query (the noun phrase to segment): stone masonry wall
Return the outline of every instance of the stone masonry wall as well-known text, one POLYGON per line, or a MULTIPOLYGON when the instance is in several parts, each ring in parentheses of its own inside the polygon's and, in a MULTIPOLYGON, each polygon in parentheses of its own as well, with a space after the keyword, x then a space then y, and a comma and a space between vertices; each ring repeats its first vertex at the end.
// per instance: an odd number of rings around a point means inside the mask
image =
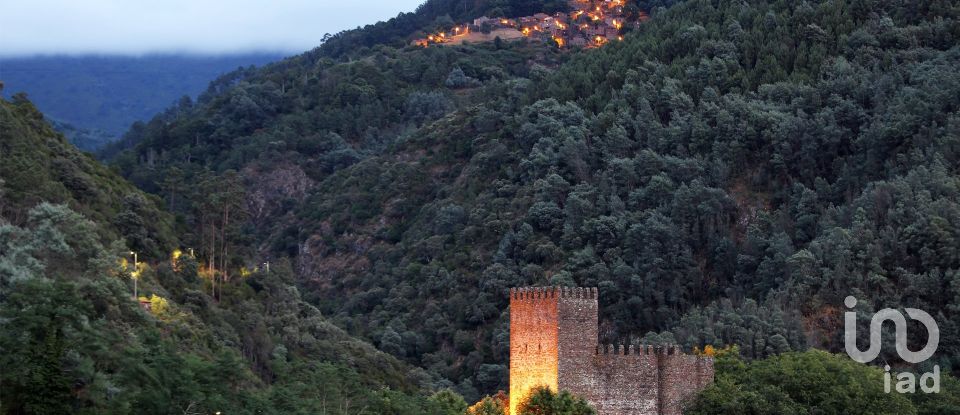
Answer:
MULTIPOLYGON (((592 404, 599 414, 640 415, 656 415, 658 410, 657 358, 652 349, 648 353, 646 349, 638 346, 634 347, 618 345, 618 346, 598 346, 594 355, 589 358, 592 363, 592 371, 586 372, 588 376, 570 376, 588 384, 580 391, 570 388, 571 392, 582 396, 592 404)), ((574 383, 561 376, 561 384, 574 383)))
POLYGON ((682 354, 677 348, 670 348, 659 355, 659 361, 658 365, 660 377, 659 381, 660 389, 660 415, 681 415, 683 406, 693 399, 698 392, 713 382, 714 376, 713 358, 700 356, 682 354))

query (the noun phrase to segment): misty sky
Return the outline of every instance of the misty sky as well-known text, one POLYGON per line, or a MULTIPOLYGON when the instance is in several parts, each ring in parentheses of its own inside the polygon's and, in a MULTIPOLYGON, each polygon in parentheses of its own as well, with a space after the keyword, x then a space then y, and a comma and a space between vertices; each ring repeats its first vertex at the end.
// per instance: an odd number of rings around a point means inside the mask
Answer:
POLYGON ((395 17, 398 13, 412 11, 425 0, 103 0, 38 0, 16 1, 2 1, 0 29, 0 56, 12 56, 42 54, 62 54, 227 53, 257 51, 301 52, 317 46, 325 33, 332 33, 395 17))

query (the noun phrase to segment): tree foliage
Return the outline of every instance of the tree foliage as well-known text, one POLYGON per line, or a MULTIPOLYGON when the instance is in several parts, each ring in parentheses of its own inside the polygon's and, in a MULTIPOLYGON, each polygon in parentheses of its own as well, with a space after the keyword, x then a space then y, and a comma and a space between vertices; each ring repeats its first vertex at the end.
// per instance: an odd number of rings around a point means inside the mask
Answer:
POLYGON ((592 415, 596 413, 583 398, 577 397, 565 391, 555 392, 545 387, 542 387, 531 390, 529 396, 521 402, 518 408, 519 415, 592 415))
POLYGON ((824 413, 841 414, 928 414, 948 413, 960 409, 960 398, 957 380, 949 376, 944 378, 941 393, 937 399, 894 393, 884 392, 883 370, 854 362, 847 357, 819 351, 794 352, 745 363, 733 354, 720 355, 717 365, 717 381, 705 390, 685 413, 697 415, 714 414, 796 414, 824 413))

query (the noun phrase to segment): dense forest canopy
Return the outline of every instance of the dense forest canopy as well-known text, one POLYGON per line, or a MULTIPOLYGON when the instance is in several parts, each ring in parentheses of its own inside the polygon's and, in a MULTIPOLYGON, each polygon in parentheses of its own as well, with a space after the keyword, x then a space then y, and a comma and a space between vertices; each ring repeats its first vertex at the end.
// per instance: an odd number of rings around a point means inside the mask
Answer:
POLYGON ((927 415, 955 413, 960 407, 960 382, 951 377, 944 378, 939 394, 908 394, 888 393, 884 391, 884 372, 879 368, 859 364, 842 355, 832 355, 822 351, 790 352, 760 360, 745 361, 728 349, 719 353, 716 359, 716 382, 706 389, 684 413, 690 415, 779 414, 800 414, 823 413, 869 415, 927 415))
POLYGON ((82 153, 72 146, 46 122, 43 114, 22 94, 15 94, 10 102, 4 101, 0 105, 0 217, 16 226, 25 221, 31 208, 42 202, 67 205, 96 222, 109 225, 100 228, 105 238, 125 238, 138 248, 159 256, 161 247, 172 246, 175 239, 172 216, 157 207, 159 197, 145 194, 87 154, 82 153))

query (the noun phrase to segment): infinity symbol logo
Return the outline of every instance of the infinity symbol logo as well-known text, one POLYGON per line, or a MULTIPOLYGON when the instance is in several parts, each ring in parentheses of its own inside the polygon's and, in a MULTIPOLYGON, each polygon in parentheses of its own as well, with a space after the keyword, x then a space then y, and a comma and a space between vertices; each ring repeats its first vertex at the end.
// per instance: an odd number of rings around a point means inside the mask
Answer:
MULTIPOLYGON (((854 360, 861 363, 867 363, 877 358, 881 349, 881 329, 884 322, 889 320, 895 324, 895 344, 897 352, 904 361, 911 363, 920 363, 930 358, 937 351, 940 335, 938 326, 930 315, 922 310, 911 308, 904 309, 909 317, 922 323, 928 332, 928 342, 922 350, 915 352, 909 350, 907 344, 907 335, 906 320, 903 314, 896 310, 888 308, 879 311, 873 315, 870 325, 870 343, 867 351, 860 351, 856 344, 857 335, 856 312, 845 312, 845 349, 849 356, 854 360)), ((854 309, 858 300, 852 296, 847 296, 844 302, 847 308, 854 309)))

